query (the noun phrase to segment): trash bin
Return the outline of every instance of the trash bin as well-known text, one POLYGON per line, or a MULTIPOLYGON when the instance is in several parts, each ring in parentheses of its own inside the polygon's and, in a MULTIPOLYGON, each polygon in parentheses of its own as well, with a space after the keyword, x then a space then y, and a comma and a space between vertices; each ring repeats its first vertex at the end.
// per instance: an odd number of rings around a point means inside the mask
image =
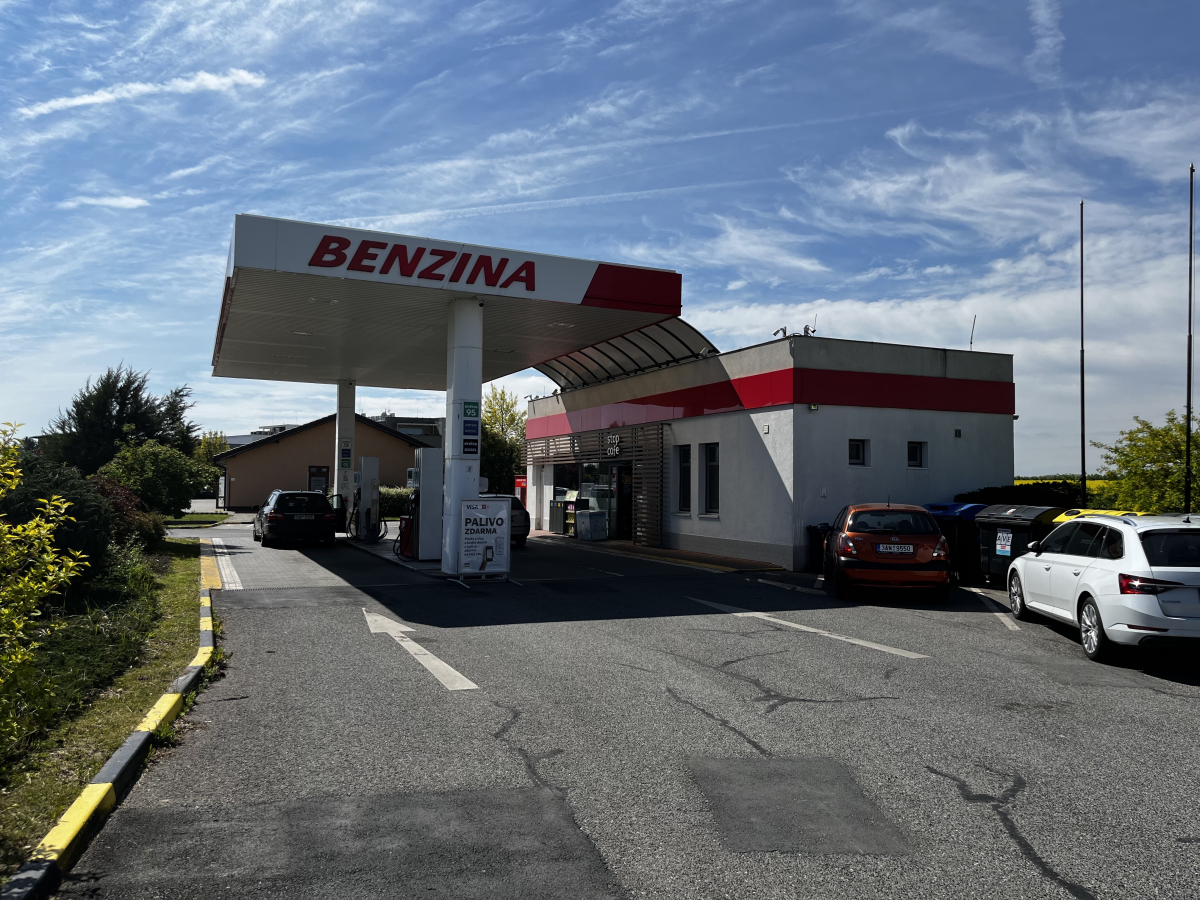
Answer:
POLYGON ((979 530, 975 520, 978 513, 987 508, 984 504, 950 503, 925 504, 925 506, 937 523, 949 546, 949 563, 952 576, 960 583, 969 584, 980 580, 979 530))
POLYGON ((992 505, 979 512, 974 519, 979 530, 979 550, 980 568, 985 579, 990 582, 996 579, 1003 580, 1009 564, 1015 558, 1026 553, 1029 542, 1042 539, 1056 527, 1055 518, 1064 511, 1062 507, 1038 507, 1003 505, 992 505))
POLYGON ((806 525, 806 531, 808 544, 805 571, 813 573, 821 573, 823 569, 823 558, 825 539, 831 527, 829 523, 823 523, 816 525, 806 525))
POLYGON ((566 513, 567 501, 563 500, 555 500, 550 501, 549 522, 549 531, 553 533, 566 534, 566 513))
POLYGON ((607 512, 603 510, 586 510, 580 509, 575 512, 575 521, 578 540, 598 541, 607 539, 607 512))

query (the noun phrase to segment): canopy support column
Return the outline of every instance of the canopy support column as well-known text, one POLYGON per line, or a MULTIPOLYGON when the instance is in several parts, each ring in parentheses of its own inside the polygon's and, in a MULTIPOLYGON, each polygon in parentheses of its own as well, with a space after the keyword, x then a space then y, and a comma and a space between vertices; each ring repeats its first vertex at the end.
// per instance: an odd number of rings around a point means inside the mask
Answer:
POLYGON ((354 380, 337 381, 337 398, 335 432, 335 457, 332 473, 331 487, 335 493, 342 497, 341 507, 348 510, 354 489, 353 481, 355 438, 355 399, 356 389, 354 380))
POLYGON ((449 307, 447 335, 447 374, 442 559, 442 572, 458 576, 461 536, 461 508, 463 500, 478 499, 481 426, 483 302, 476 298, 453 301, 449 307))

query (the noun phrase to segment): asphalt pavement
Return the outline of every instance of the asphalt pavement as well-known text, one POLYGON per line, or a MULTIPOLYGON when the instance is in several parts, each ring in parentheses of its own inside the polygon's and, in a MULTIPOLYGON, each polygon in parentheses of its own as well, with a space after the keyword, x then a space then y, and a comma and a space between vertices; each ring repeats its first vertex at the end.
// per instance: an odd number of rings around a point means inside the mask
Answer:
POLYGON ((514 556, 513 583, 462 586, 420 575, 351 548, 262 549, 243 525, 192 532, 219 540, 228 587, 212 596, 230 665, 181 723, 181 744, 160 753, 63 885, 65 897, 794 898, 1193 898, 1200 873, 1199 665, 1181 653, 1130 653, 1110 667, 1088 662, 1070 629, 1043 621, 1014 623, 1002 610, 1003 596, 956 589, 948 605, 924 595, 875 593, 842 603, 805 575, 712 572, 534 539, 514 556))

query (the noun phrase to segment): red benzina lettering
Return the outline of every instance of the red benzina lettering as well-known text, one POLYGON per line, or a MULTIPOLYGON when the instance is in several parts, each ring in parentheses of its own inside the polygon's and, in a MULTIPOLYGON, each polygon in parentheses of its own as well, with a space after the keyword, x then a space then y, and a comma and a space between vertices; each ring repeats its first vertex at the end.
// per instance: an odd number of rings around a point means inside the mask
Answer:
MULTIPOLYGON (((390 246, 385 242, 361 240, 352 255, 348 252, 353 244, 352 239, 325 234, 321 239, 307 264, 311 267, 336 268, 344 266, 349 271, 388 275, 395 271, 399 277, 440 281, 459 282, 466 273, 473 254, 416 246, 410 248, 404 244, 395 243, 390 246), (427 255, 436 260, 418 271, 418 265, 427 255), (447 275, 449 264, 457 258, 457 262, 447 275)), ((474 284, 481 275, 486 286, 507 289, 520 282, 528 292, 536 291, 536 271, 534 261, 523 261, 501 282, 510 259, 501 257, 495 264, 491 256, 477 257, 465 280, 467 284, 474 284)))

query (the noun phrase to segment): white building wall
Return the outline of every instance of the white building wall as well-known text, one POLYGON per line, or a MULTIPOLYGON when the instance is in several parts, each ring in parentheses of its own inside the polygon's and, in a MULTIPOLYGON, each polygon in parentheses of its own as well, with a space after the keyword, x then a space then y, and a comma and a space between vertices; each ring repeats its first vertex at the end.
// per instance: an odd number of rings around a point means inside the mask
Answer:
POLYGON ((952 501, 955 494, 989 486, 1011 484, 1014 476, 1012 415, 998 414, 824 406, 814 411, 800 404, 795 407, 795 529, 797 537, 797 566, 802 566, 807 552, 806 526, 831 522, 843 506, 853 503, 890 501, 917 505, 952 501), (868 466, 849 465, 849 439, 869 440, 868 466), (926 467, 908 467, 908 441, 926 442, 926 467))
POLYGON ((754 411, 739 411, 671 421, 664 430, 664 491, 663 538, 667 547, 772 562, 791 568, 793 555, 793 466, 792 407, 754 411), (704 513, 704 456, 701 444, 716 443, 720 445, 720 511, 714 515, 704 513), (691 512, 679 511, 679 480, 676 448, 684 443, 692 446, 691 512))

